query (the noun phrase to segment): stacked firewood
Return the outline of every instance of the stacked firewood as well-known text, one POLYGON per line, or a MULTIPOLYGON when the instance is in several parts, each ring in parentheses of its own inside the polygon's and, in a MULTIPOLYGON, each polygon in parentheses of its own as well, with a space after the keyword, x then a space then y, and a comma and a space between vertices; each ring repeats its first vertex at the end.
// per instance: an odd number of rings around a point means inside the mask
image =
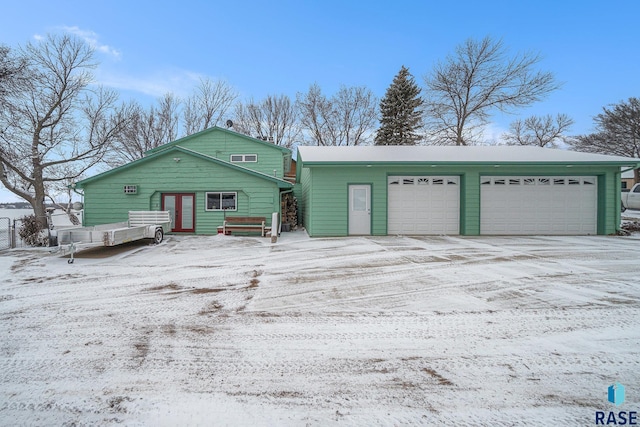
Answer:
POLYGON ((297 198, 293 196, 293 194, 290 193, 283 195, 282 200, 281 213, 282 211, 282 223, 290 225, 291 229, 296 228, 298 223, 297 216, 298 207, 297 204, 297 198))

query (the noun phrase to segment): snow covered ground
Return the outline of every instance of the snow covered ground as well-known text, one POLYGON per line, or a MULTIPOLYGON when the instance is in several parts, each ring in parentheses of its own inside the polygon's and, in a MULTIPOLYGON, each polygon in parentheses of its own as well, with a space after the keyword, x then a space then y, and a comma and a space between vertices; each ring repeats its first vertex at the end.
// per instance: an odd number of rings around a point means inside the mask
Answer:
POLYGON ((304 232, 284 233, 275 245, 265 238, 222 236, 170 236, 158 247, 138 242, 114 249, 102 248, 79 254, 74 264, 44 249, 0 251, 0 425, 125 425, 129 426, 220 425, 282 426, 317 425, 594 425, 595 411, 640 410, 640 237, 426 237, 308 238, 304 232), (627 401, 618 409, 607 402, 607 387, 617 381, 625 385, 627 401))

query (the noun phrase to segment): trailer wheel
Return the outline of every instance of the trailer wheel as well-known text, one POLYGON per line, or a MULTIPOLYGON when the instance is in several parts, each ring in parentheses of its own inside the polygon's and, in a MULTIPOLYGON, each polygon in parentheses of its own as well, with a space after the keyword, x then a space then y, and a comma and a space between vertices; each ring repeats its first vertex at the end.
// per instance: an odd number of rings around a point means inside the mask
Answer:
POLYGON ((161 228, 157 228, 154 235, 154 243, 157 244, 161 243, 163 240, 163 229, 161 228))

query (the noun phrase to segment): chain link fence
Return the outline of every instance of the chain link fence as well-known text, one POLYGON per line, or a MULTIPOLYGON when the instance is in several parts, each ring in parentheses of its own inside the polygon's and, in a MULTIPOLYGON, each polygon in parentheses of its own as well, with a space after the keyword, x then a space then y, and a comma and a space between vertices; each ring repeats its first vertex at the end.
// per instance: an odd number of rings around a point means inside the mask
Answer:
POLYGON ((8 249, 12 247, 12 236, 11 223, 11 219, 7 217, 0 217, 0 250, 8 249))
POLYGON ((13 219, 9 218, 0 218, 0 250, 11 248, 20 248, 29 247, 29 245, 20 237, 19 232, 23 224, 22 218, 17 218, 13 219), (6 224, 2 221, 6 220, 6 224), (6 242, 5 239, 5 234, 6 236, 6 242))
MULTIPOLYGON (((19 232, 24 223, 22 217, 15 218, 5 217, 0 217, 0 251, 12 248, 25 248, 31 246, 20 238, 19 232)), ((57 242, 55 238, 56 233, 54 230, 78 226, 80 224, 71 224, 68 220, 68 214, 62 211, 56 210, 47 218, 47 222, 50 226, 50 230, 44 230, 43 233, 47 233, 49 238, 49 246, 56 246, 57 242)))

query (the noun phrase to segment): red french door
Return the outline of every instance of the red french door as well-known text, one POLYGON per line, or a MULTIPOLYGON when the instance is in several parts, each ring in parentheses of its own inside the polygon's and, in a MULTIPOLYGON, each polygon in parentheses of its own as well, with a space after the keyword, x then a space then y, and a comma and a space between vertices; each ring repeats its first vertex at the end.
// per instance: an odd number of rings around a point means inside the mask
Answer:
POLYGON ((195 194, 191 193, 164 193, 162 196, 162 210, 168 210, 171 214, 171 232, 195 232, 195 194))

